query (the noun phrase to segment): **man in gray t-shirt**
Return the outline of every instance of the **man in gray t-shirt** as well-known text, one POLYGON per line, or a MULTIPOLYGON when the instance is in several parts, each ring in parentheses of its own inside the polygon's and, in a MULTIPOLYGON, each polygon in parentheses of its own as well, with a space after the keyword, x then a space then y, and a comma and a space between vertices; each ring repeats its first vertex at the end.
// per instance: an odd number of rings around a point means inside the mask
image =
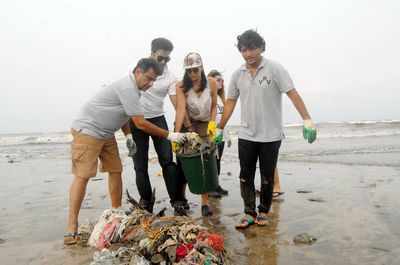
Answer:
MULTIPOLYGON (((77 118, 73 122, 71 128, 73 139, 71 147, 72 161, 72 171, 74 178, 70 188, 69 212, 67 228, 67 232, 64 236, 64 244, 68 245, 75 244, 79 241, 78 228, 78 217, 82 201, 84 197, 87 184, 90 178, 95 176, 97 172, 98 160, 101 160, 101 171, 110 173, 108 184, 112 207, 117 208, 121 206, 122 190, 122 181, 121 176, 122 166, 114 133, 131 120, 146 133, 177 142, 184 140, 185 134, 169 132, 150 123, 144 119, 143 112, 140 102, 140 91, 144 91, 151 87, 157 76, 161 74, 160 66, 155 60, 146 58, 139 61, 133 72, 124 78, 103 89, 84 105, 77 118)), ((128 127, 124 127, 123 130, 127 138, 133 139, 128 127)))
MULTIPOLYGON (((311 143, 316 139, 316 129, 299 94, 298 94, 288 73, 280 64, 261 56, 265 49, 265 41, 258 33, 252 30, 248 30, 238 37, 238 42, 237 46, 246 63, 233 73, 228 90, 228 95, 220 125, 220 129, 224 128, 232 113, 239 97, 241 106, 241 126, 239 132, 239 141, 238 146, 240 165, 240 185, 241 193, 244 203, 244 208, 245 215, 235 227, 244 228, 253 223, 265 226, 268 222, 268 213, 271 206, 274 181, 274 173, 278 157, 281 141, 284 137, 282 122, 282 100, 281 96, 284 92, 291 100, 304 121, 303 133, 306 140, 311 143), (261 181, 260 203, 258 207, 259 215, 256 211, 256 198, 254 182, 257 160, 259 160, 261 181)), ((221 136, 222 131, 217 132, 221 136)))

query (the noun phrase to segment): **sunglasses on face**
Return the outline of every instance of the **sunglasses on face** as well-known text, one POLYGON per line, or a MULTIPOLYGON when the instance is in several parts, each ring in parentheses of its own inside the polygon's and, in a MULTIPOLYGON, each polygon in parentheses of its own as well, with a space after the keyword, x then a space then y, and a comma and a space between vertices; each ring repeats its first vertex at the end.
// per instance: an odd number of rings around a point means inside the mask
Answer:
POLYGON ((169 56, 163 57, 165 56, 159 56, 161 55, 157 56, 157 61, 160 63, 164 61, 166 63, 168 63, 170 61, 170 57, 169 56))
POLYGON ((198 68, 191 68, 186 70, 188 74, 194 73, 195 74, 199 73, 200 69, 198 68))

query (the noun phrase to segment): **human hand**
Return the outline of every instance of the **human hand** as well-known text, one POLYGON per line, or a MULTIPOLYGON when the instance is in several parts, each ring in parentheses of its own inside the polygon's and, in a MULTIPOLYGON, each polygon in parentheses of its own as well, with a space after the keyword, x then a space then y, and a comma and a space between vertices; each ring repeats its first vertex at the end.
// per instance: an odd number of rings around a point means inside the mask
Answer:
POLYGON ((316 140, 317 136, 317 131, 315 126, 312 120, 310 119, 306 119, 308 120, 304 120, 303 131, 303 135, 304 139, 308 141, 310 144, 314 142, 316 140))
POLYGON ((223 130, 219 128, 218 129, 217 127, 215 136, 213 140, 216 144, 218 144, 222 143, 224 137, 223 136, 223 130))
POLYGON ((129 153, 128 154, 129 157, 134 157, 136 153, 137 149, 135 141, 133 139, 132 134, 127 134, 126 137, 126 145, 128 149, 129 153))
POLYGON ((207 134, 210 140, 214 140, 215 136, 216 138, 217 125, 215 121, 209 121, 207 129, 207 134))
POLYGON ((173 132, 169 132, 167 139, 173 143, 174 143, 174 142, 179 144, 183 143, 186 139, 186 137, 185 133, 173 132))

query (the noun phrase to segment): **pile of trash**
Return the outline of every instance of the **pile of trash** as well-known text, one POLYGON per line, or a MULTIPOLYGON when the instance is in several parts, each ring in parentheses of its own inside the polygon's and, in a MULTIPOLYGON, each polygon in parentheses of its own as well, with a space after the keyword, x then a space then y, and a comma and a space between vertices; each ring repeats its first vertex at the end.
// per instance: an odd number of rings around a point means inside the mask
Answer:
POLYGON ((88 227, 80 228, 80 231, 85 230, 84 234, 88 235, 91 228, 89 239, 86 235, 87 245, 97 248, 99 251, 94 254, 93 261, 90 265, 115 265, 119 264, 128 265, 139 264, 143 265, 150 264, 174 264, 178 265, 209 264, 226 264, 226 253, 224 247, 224 240, 222 236, 216 233, 212 233, 206 228, 196 224, 191 218, 179 216, 163 216, 165 209, 161 210, 158 214, 154 215, 142 209, 136 207, 128 212, 118 209, 109 209, 104 211, 96 225, 93 227, 88 227))
POLYGON ((210 149, 215 146, 215 143, 214 143, 207 138, 205 137, 200 137, 197 133, 193 132, 188 132, 190 133, 185 133, 185 141, 184 141, 180 144, 175 144, 174 148, 174 152, 179 155, 188 155, 195 154, 197 153, 206 151, 210 149))

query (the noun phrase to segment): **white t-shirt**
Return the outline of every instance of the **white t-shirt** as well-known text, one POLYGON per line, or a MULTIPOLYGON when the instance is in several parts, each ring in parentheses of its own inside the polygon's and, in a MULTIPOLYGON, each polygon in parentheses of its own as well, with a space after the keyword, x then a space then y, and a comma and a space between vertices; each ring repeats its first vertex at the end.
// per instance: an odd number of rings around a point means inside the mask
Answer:
POLYGON ((143 108, 144 112, 144 117, 147 119, 158 117, 164 115, 164 100, 167 95, 176 95, 176 86, 177 78, 169 71, 167 67, 165 67, 162 75, 157 77, 156 81, 154 82, 152 87, 151 87, 146 91, 141 92, 140 102, 143 108))

